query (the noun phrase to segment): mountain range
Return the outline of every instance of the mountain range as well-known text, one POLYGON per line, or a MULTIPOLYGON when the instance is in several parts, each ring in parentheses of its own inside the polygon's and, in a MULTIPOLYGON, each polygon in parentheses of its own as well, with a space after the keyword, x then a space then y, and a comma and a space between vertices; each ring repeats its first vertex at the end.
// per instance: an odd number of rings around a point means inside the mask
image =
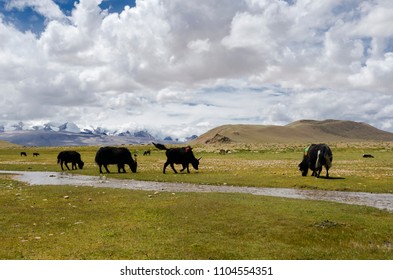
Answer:
MULTIPOLYGON (((33 126, 29 128, 25 128, 23 123, 19 123, 5 130, 4 126, 0 126, 0 140, 6 141, 10 143, 26 146, 73 146, 96 145, 112 145, 135 144, 139 144, 150 143, 159 140, 147 131, 136 131, 132 132, 128 131, 111 131, 99 127, 88 129, 80 129, 76 124, 68 122, 60 125, 49 123, 42 125, 33 126)), ((162 142, 167 143, 175 143, 180 142, 168 136, 163 139, 158 139, 162 142)))

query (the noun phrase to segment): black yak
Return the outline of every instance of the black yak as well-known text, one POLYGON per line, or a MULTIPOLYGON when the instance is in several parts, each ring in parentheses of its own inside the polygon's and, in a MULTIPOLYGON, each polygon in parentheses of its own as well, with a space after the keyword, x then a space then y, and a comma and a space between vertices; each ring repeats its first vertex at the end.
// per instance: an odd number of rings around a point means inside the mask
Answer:
POLYGON ((58 154, 57 159, 57 163, 60 164, 62 170, 64 170, 63 166, 63 162, 69 171, 70 169, 67 163, 71 162, 72 164, 72 170, 77 169, 76 165, 77 166, 78 164, 79 169, 83 169, 84 163, 81 159, 81 155, 78 152, 74 151, 62 151, 58 154))
POLYGON ((370 154, 363 154, 363 158, 374 158, 374 156, 370 154))
POLYGON ((116 164, 118 167, 118 173, 126 173, 125 167, 126 163, 130 168, 133 173, 135 173, 137 169, 137 162, 133 160, 131 153, 127 148, 123 147, 101 147, 97 152, 95 157, 95 161, 99 167, 100 174, 102 172, 102 167, 103 165, 107 173, 110 173, 107 166, 111 164, 116 164))
POLYGON ((307 176, 309 168, 313 171, 312 176, 319 178, 323 165, 326 169, 326 178, 329 178, 329 170, 332 165, 333 156, 331 150, 329 146, 325 144, 312 144, 304 150, 304 154, 302 162, 299 165, 299 169, 302 173, 302 176, 307 176))
POLYGON ((166 150, 167 161, 165 163, 163 168, 163 172, 165 175, 166 166, 170 165, 174 172, 177 173, 176 169, 174 168, 174 164, 181 164, 183 168, 179 171, 181 172, 187 169, 187 172, 190 173, 189 168, 189 164, 191 164, 192 165, 194 169, 198 170, 199 163, 200 159, 196 159, 192 151, 192 148, 188 146, 189 147, 173 148, 166 148, 163 144, 153 143, 153 145, 157 148, 161 150, 166 150))

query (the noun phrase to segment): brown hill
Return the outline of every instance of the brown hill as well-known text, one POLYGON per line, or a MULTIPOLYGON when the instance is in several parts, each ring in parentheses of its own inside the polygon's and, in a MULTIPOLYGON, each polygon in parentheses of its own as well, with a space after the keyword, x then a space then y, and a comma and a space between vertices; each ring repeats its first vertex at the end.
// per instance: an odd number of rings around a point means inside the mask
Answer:
POLYGON ((284 126, 266 125, 225 125, 212 129, 191 142, 192 145, 201 144, 257 143, 287 143, 332 142, 346 142, 369 141, 393 141, 393 133, 380 130, 368 124, 364 123, 350 121, 334 120, 314 121, 316 120, 300 120, 284 126))
POLYGON ((6 148, 15 147, 19 147, 19 145, 11 143, 7 141, 0 140, 0 148, 6 148))

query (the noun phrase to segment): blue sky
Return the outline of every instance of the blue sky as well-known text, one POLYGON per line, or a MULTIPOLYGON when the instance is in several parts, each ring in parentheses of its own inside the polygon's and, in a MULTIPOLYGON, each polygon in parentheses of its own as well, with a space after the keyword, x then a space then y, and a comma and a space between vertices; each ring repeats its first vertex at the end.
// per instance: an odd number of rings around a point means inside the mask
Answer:
MULTIPOLYGON (((14 1, 6 0, 0 0, 0 11, 4 16, 5 20, 14 25, 21 31, 31 31, 39 35, 45 28, 46 17, 40 13, 35 10, 33 6, 26 5, 20 8, 16 7, 9 7, 9 3, 14 1)), ((118 13, 122 11, 126 5, 133 7, 135 6, 135 0, 105 0, 99 5, 102 9, 107 10, 112 13, 118 13)), ((52 2, 54 2, 61 10, 65 15, 70 15, 75 6, 74 7, 74 2, 78 2, 71 0, 56 0, 52 2)))
POLYGON ((200 134, 218 125, 238 123, 283 125, 301 119, 339 119, 366 122, 379 128, 393 132, 393 30, 393 0, 331 0, 317 1, 243 0, 199 1, 165 0, 112 1, 90 0, 71 1, 55 0, 0 0, 0 100, 4 105, 0 117, 0 125, 9 128, 22 121, 27 128, 37 124, 73 122, 81 128, 101 127, 110 130, 132 130, 147 129, 158 135, 182 138, 194 134, 200 134))

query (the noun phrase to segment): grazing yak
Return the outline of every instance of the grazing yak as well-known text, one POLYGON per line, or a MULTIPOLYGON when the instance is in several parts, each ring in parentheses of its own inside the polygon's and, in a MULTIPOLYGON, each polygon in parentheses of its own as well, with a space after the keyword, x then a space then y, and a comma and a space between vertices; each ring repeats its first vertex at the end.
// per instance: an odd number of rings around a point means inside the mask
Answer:
POLYGON ((135 173, 137 169, 137 162, 133 160, 131 153, 127 148, 123 147, 101 147, 97 152, 95 157, 95 161, 99 167, 100 174, 102 172, 102 167, 103 165, 107 173, 110 173, 107 166, 111 164, 116 164, 118 168, 118 173, 126 173, 125 167, 126 163, 130 168, 133 173, 135 173))
POLYGON ((62 170, 64 170, 63 166, 63 162, 69 171, 70 169, 68 163, 72 162, 72 170, 77 169, 77 164, 79 168, 79 169, 83 169, 84 163, 81 159, 81 155, 78 152, 74 151, 62 151, 58 154, 57 159, 57 163, 60 164, 62 170))
POLYGON ((199 162, 201 158, 197 159, 195 157, 192 151, 192 148, 188 146, 189 147, 173 148, 166 148, 164 145, 156 143, 152 144, 157 148, 161 150, 166 150, 167 161, 165 163, 163 168, 163 172, 165 175, 166 166, 170 165, 174 172, 177 173, 176 169, 174 168, 174 164, 181 164, 183 168, 179 171, 181 172, 187 169, 187 172, 190 173, 189 168, 189 166, 190 162, 194 169, 198 170, 199 162))
POLYGON ((329 170, 332 165, 333 156, 331 150, 329 146, 325 144, 312 144, 305 149, 303 159, 299 165, 299 169, 302 173, 303 176, 307 176, 309 168, 313 171, 312 176, 319 178, 323 165, 326 169, 326 178, 329 178, 329 170))
POLYGON ((370 154, 363 154, 363 158, 374 158, 374 156, 370 154))

